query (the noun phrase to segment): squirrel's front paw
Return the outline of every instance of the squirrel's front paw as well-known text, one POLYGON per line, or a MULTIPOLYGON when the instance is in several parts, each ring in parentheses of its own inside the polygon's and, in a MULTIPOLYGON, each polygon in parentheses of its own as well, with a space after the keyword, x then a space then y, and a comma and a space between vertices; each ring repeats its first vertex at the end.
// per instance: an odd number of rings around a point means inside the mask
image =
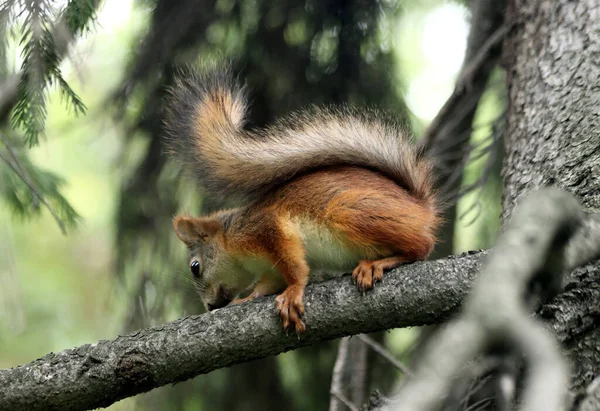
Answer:
POLYGON ((286 331, 292 326, 293 326, 298 334, 302 333, 307 329, 301 317, 304 313, 303 296, 303 289, 297 286, 289 286, 286 290, 276 298, 276 307, 283 321, 283 326, 286 331))
POLYGON ((373 288, 375 282, 383 280, 383 265, 378 261, 360 260, 358 266, 354 270, 352 274, 352 278, 358 289, 364 293, 367 290, 373 288))

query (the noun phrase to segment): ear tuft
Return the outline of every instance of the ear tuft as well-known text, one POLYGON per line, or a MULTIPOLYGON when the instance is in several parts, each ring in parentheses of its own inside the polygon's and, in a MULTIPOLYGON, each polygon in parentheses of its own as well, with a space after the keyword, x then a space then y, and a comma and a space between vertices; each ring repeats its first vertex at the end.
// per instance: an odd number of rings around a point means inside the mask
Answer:
POLYGON ((173 220, 173 224, 174 230, 179 239, 189 247, 195 244, 209 241, 213 239, 217 233, 221 230, 222 226, 219 220, 211 218, 197 218, 180 216, 176 216, 173 220))

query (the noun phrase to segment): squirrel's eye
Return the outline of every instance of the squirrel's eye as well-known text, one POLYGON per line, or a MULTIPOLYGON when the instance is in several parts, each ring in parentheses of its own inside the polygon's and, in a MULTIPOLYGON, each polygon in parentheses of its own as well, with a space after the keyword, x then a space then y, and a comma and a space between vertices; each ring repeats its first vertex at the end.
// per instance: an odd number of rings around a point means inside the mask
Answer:
POLYGON ((193 260, 190 266, 190 268, 191 272, 194 277, 197 278, 200 276, 200 265, 198 261, 197 260, 193 260))

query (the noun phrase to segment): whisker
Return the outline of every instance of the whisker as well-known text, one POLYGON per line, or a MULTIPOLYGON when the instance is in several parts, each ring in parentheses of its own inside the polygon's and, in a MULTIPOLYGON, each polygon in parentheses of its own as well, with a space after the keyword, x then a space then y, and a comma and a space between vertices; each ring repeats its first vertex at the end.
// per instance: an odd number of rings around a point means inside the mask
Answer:
POLYGON ((164 273, 159 277, 165 285, 167 283, 167 279, 174 283, 186 286, 186 288, 195 288, 195 283, 193 279, 182 270, 179 270, 175 273, 164 273))
POLYGON ((277 264, 281 261, 281 258, 277 260, 271 267, 271 269, 275 268, 277 264))

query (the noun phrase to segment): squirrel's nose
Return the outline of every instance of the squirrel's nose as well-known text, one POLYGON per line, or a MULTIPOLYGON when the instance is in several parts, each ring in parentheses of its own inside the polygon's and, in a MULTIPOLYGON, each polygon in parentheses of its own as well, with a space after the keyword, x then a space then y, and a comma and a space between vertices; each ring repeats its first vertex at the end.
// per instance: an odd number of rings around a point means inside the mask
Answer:
POLYGON ((215 299, 212 303, 207 303, 207 309, 210 311, 227 306, 232 300, 232 299, 229 295, 229 293, 222 287, 224 286, 220 286, 215 299))

